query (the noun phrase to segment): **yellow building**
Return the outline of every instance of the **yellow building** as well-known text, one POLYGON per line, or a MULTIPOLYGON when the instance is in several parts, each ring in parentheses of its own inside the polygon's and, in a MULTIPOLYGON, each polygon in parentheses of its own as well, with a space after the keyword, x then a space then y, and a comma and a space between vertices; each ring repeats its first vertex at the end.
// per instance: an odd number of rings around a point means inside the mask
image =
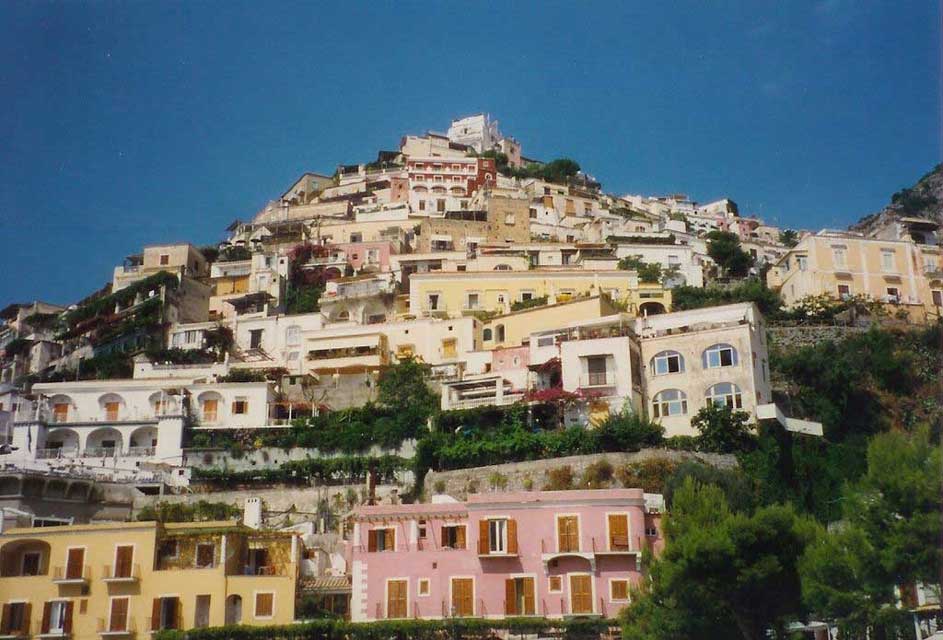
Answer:
POLYGON ((577 297, 594 296, 604 292, 618 305, 637 315, 662 313, 670 309, 670 293, 659 284, 640 283, 634 271, 565 269, 535 269, 527 271, 499 270, 495 271, 435 272, 413 274, 410 279, 409 313, 416 316, 429 315, 456 317, 476 312, 510 313, 512 304, 546 297, 549 304, 565 302, 577 297))
POLYGON ((166 524, 139 522, 11 529, 0 535, 0 637, 68 637, 75 640, 140 637, 154 630, 183 629, 231 624, 262 625, 292 623, 301 544, 296 534, 256 531, 232 521, 166 524))
POLYGON ((943 288, 940 278, 943 267, 939 246, 916 244, 912 241, 869 238, 846 232, 822 231, 814 235, 807 235, 775 263, 766 276, 770 288, 778 288, 787 307, 809 296, 826 294, 837 299, 848 296, 865 296, 905 310, 912 319, 922 320, 928 317, 939 318, 943 299, 943 288))
POLYGON ((606 295, 596 295, 591 297, 573 299, 553 305, 542 305, 527 308, 494 317, 482 324, 482 348, 486 350, 497 348, 522 345, 533 333, 567 326, 576 322, 595 319, 621 312, 606 295))

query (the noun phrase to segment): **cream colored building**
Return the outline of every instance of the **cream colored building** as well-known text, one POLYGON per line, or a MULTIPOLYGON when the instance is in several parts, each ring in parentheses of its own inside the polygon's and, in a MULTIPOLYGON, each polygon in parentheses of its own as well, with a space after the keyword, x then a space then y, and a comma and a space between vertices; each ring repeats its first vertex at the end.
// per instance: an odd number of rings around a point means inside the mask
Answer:
POLYGON ((115 267, 112 282, 113 291, 118 291, 136 282, 161 271, 194 278, 203 278, 209 276, 209 264, 199 249, 188 243, 153 245, 145 247, 142 254, 128 256, 123 265, 115 267))
POLYGON ((766 276, 769 287, 778 288, 786 306, 792 306, 805 297, 825 294, 837 298, 862 295, 905 310, 912 319, 921 320, 927 316, 938 317, 943 303, 943 284, 940 280, 942 269, 940 246, 916 244, 910 241, 866 238, 858 234, 825 230, 805 237, 776 263, 766 276))
POLYGON ((494 317, 482 323, 482 336, 481 343, 482 349, 494 349, 527 344, 532 333, 549 330, 575 322, 594 319, 619 313, 619 310, 605 294, 598 294, 591 297, 581 297, 554 304, 547 304, 523 309, 494 317))
POLYGON ((167 629, 183 630, 229 624, 263 625, 292 623, 302 544, 296 534, 255 531, 232 521, 168 524, 137 522, 11 529, 0 534, 0 601, 2 605, 1 635, 8 637, 70 638, 74 640, 145 637, 152 632, 167 629))

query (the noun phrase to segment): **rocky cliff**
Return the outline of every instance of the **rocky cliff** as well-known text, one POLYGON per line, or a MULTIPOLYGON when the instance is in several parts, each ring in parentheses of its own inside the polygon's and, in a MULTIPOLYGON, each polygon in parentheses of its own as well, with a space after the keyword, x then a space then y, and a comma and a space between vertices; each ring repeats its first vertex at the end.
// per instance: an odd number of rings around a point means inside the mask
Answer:
POLYGON ((903 217, 917 217, 928 218, 943 224, 943 164, 938 164, 912 187, 903 189, 893 195, 890 203, 880 212, 867 216, 850 226, 851 230, 867 234, 871 229, 887 221, 903 217))

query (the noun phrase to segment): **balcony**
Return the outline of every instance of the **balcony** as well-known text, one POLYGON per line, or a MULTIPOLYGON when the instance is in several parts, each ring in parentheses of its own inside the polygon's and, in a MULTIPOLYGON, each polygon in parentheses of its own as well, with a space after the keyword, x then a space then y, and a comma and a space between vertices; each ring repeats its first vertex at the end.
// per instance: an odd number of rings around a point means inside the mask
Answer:
POLYGON ((79 449, 74 447, 60 447, 56 448, 47 448, 37 449, 36 454, 36 459, 51 459, 74 458, 79 456, 79 449))
POLYGON ((133 583, 138 581, 140 577, 140 568, 139 564, 134 564, 130 566, 114 567, 110 565, 103 565, 102 581, 108 583, 133 583))
POLYGON ((615 376, 614 372, 608 371, 602 372, 593 372, 579 375, 579 388, 597 388, 612 387, 616 385, 615 376))
POLYGON ((86 458, 113 457, 118 457, 120 454, 120 450, 116 447, 86 447, 81 453, 81 457, 86 458))
POLYGON ((275 565, 271 564, 262 566, 248 565, 242 565, 241 572, 237 575, 250 576, 258 576, 281 577, 289 576, 287 565, 275 565))
POLYGON ((129 457, 153 457, 155 454, 155 447, 151 446, 129 446, 126 455, 129 457))
POLYGON ((58 566, 54 568, 52 582, 55 584, 67 585, 72 584, 87 584, 91 576, 90 566, 86 565, 78 566, 70 565, 66 567, 58 566))
POLYGON ((136 632, 136 623, 133 617, 123 621, 119 621, 103 618, 97 618, 97 634, 103 638, 113 638, 133 636, 136 632))

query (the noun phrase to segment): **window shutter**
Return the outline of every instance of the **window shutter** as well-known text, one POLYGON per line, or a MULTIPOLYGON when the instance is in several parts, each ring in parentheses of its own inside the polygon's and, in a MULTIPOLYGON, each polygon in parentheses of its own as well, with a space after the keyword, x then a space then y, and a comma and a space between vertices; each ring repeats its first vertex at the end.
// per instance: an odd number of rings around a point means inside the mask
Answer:
POLYGON ((385 545, 385 550, 396 551, 396 528, 391 528, 386 530, 388 539, 385 545))
POLYGON ((168 626, 169 629, 175 629, 179 628, 178 620, 179 612, 180 612, 179 599, 175 597, 174 598, 170 598, 171 602, 171 613, 170 620, 168 626))
POLYGON ((478 551, 479 555, 488 555, 489 551, 489 521, 485 520, 479 520, 479 530, 478 551))
POLYGON ((463 524, 462 526, 455 527, 456 533, 456 548, 461 549, 466 549, 466 528, 463 524))
POLYGON ((72 631, 73 614, 74 602, 70 601, 65 604, 65 612, 63 626, 63 630, 65 634, 70 634, 72 631))
POLYGON ((2 614, 0 614, 0 633, 5 634, 9 633, 10 619, 10 605, 6 603, 2 605, 2 614))
POLYGON ((377 549, 377 530, 368 530, 368 552, 375 552, 377 549))
POLYGON ((41 633, 45 634, 49 632, 51 612, 51 602, 45 602, 44 605, 41 624, 41 633))
POLYGON ((233 401, 231 405, 231 413, 234 414, 234 415, 238 413, 237 408, 238 401, 233 401))
POLYGON ((508 553, 515 556, 518 552, 517 529, 516 520, 512 519, 507 520, 508 553))
POLYGON ((161 599, 161 598, 153 598, 152 609, 151 630, 155 631, 160 629, 161 599))
POLYGON ((515 579, 511 578, 505 579, 505 615, 518 615, 515 583, 515 579))
POLYGON ((30 624, 31 618, 31 603, 25 603, 21 629, 22 635, 29 635, 30 624))
POLYGON ((444 549, 448 547, 448 537, 447 535, 448 531, 448 527, 443 526, 440 530, 440 548, 444 549))
POLYGON ((569 550, 567 546, 568 542, 567 529, 567 518, 563 517, 557 517, 558 552, 568 551, 569 550))
POLYGON ((126 624, 128 608, 128 602, 127 598, 117 598, 111 601, 111 610, 108 630, 113 631, 122 631, 126 630, 126 624))
POLYGON ((533 615, 536 613, 535 608, 535 579, 531 577, 523 578, 524 594, 524 611, 520 612, 526 615, 533 615))

